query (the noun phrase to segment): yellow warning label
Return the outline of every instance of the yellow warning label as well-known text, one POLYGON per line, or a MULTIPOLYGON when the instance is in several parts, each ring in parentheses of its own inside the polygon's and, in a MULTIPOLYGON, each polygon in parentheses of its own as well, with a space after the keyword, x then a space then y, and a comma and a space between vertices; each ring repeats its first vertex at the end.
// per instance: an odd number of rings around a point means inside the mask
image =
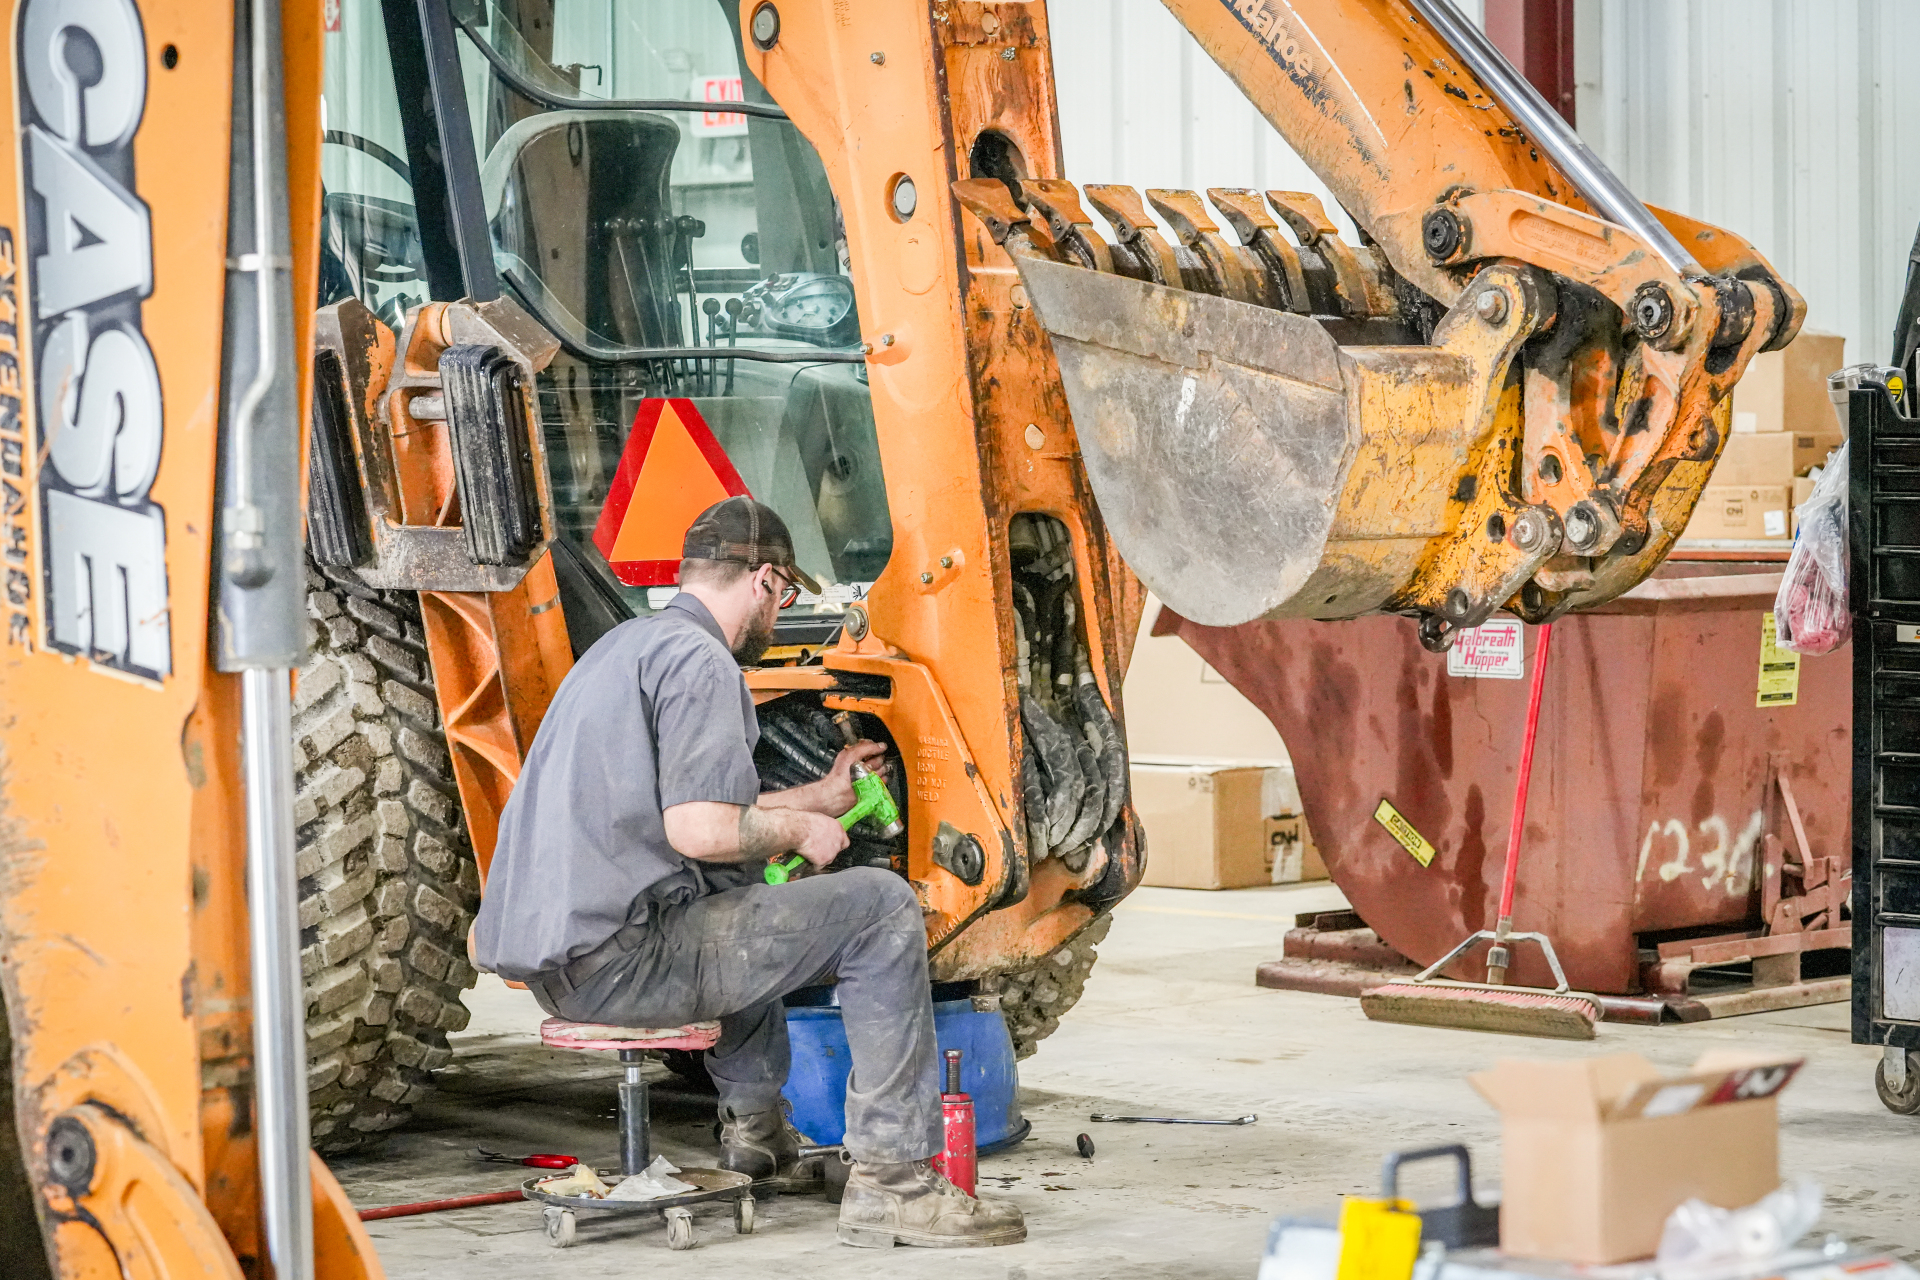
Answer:
POLYGON ((1769 611, 1762 617, 1760 656, 1756 701, 1756 707, 1775 707, 1796 705, 1801 655, 1778 646, 1775 615, 1769 611))
POLYGON ((1376 821, 1424 867, 1429 866, 1436 854, 1436 850, 1387 799, 1382 797, 1373 815, 1376 821))
POLYGON ((1335 1280, 1409 1280, 1420 1251, 1422 1221, 1409 1201, 1348 1197, 1344 1200, 1339 1220, 1340 1249, 1335 1280))

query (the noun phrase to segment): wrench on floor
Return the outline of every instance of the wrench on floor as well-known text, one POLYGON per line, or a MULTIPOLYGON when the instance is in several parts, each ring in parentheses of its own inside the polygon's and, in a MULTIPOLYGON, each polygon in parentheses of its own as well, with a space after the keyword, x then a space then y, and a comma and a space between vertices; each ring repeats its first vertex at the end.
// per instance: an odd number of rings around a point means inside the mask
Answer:
POLYGON ((1096 1122, 1240 1126, 1255 1123, 1257 1115, 1250 1114, 1233 1119, 1217 1120, 1138 1116, 1124 1116, 1101 1113, 1090 1114, 1089 1120, 1096 1122))

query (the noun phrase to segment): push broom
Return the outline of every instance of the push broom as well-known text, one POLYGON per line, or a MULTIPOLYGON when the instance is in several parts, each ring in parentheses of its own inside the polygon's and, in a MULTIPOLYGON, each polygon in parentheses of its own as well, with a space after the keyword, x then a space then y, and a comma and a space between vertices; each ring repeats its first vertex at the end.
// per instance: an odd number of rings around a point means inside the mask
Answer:
POLYGON ((1393 982, 1362 992, 1361 1007, 1369 1019, 1413 1024, 1571 1039, 1594 1040, 1602 1010, 1597 996, 1571 991, 1549 938, 1544 933, 1512 931, 1512 916, 1529 782, 1552 627, 1551 623, 1540 626, 1504 868, 1496 929, 1477 931, 1412 979, 1393 982), (1542 949, 1556 983, 1552 991, 1506 985, 1511 942, 1536 942, 1542 949), (1490 941, 1486 983, 1468 983, 1435 978, 1448 964, 1483 940, 1490 941))

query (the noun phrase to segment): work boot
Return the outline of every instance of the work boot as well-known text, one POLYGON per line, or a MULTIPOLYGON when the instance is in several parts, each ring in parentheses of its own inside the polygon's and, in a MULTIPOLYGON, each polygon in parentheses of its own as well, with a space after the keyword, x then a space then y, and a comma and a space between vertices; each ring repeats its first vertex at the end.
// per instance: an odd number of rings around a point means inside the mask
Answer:
POLYGON ((885 1248, 898 1244, 928 1247, 978 1247, 1019 1243, 1027 1237, 1022 1212, 1009 1202, 971 1198, 933 1168, 928 1159, 906 1163, 856 1163, 851 1170, 841 1205, 838 1233, 841 1242, 860 1247, 885 1248))
POLYGON ((788 1120, 788 1104, 783 1098, 778 1108, 744 1115, 735 1113, 729 1106, 721 1109, 722 1126, 720 1167, 724 1170, 746 1174, 756 1181, 794 1176, 799 1160, 799 1149, 806 1141, 788 1120))

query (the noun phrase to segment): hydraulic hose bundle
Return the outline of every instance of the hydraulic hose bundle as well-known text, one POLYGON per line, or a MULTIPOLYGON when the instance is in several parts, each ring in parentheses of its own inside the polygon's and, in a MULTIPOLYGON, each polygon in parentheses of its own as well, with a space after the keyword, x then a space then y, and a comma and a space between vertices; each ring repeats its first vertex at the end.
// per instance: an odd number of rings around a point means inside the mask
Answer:
MULTIPOLYGON (((760 739, 754 754, 762 791, 784 790, 814 782, 826 775, 844 742, 843 733, 816 693, 795 692, 759 707, 760 739)), ((854 823, 848 830, 850 845, 835 862, 836 867, 874 865, 905 871, 905 832, 889 836, 871 815, 854 823)), ((905 812, 904 773, 897 750, 878 718, 862 713, 851 713, 855 729, 860 735, 889 745, 882 769, 875 770, 884 781, 900 814, 905 812)))
POLYGON ((1023 730, 1022 788, 1032 861, 1055 855, 1074 873, 1086 869, 1094 841, 1113 826, 1127 797, 1128 769, 1124 741, 1094 678, 1078 609, 1072 544, 1064 524, 1049 515, 1023 514, 1013 517, 1010 528, 1023 730))

